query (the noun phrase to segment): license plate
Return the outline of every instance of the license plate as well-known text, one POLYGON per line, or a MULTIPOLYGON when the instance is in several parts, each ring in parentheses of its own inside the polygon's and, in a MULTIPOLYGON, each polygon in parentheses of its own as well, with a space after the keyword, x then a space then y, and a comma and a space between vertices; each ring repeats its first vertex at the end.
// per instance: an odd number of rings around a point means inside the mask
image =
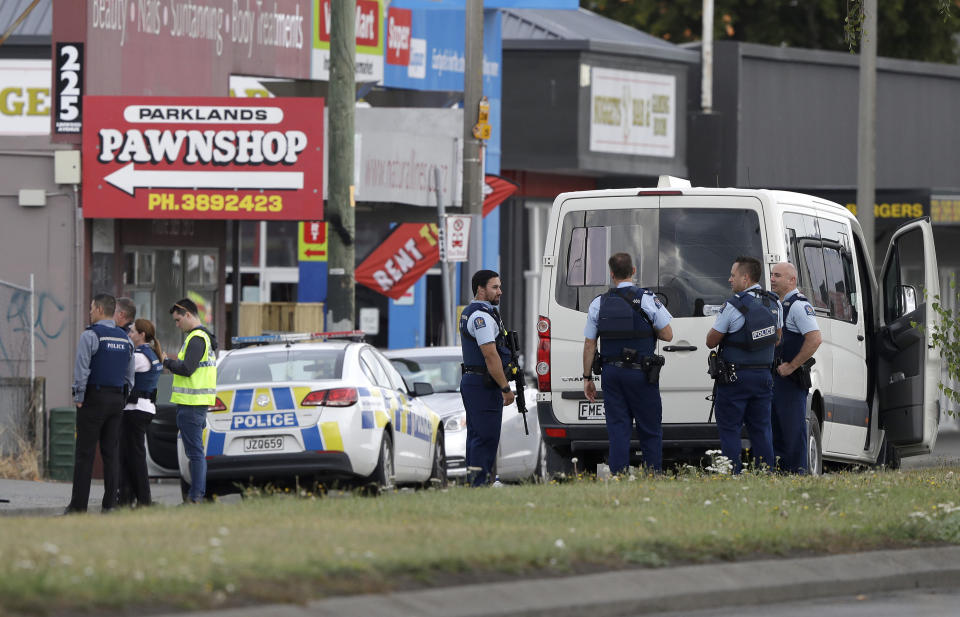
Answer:
POLYGON ((578 416, 580 420, 584 420, 605 419, 604 402, 599 402, 579 401, 579 411, 578 416))
POLYGON ((275 437, 260 437, 244 438, 244 452, 251 452, 274 451, 283 449, 283 436, 277 436, 275 437))

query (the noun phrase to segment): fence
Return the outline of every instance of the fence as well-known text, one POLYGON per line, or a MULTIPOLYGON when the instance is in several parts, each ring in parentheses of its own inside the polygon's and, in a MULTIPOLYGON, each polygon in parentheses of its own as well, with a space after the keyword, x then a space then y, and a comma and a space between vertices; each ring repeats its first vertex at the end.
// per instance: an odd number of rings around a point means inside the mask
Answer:
POLYGON ((239 336, 250 336, 259 335, 265 332, 316 332, 323 331, 324 321, 324 303, 240 303, 239 336))

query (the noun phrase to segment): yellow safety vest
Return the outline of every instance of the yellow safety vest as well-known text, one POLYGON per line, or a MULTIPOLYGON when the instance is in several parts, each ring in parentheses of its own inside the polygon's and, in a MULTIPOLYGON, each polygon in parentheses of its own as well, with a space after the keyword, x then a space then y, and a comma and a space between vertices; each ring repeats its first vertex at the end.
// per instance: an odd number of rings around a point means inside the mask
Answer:
POLYGON ((206 332, 198 328, 191 331, 184 342, 177 356, 180 361, 184 360, 187 348, 192 338, 198 336, 202 338, 206 345, 206 352, 204 360, 200 362, 197 368, 190 377, 174 374, 172 387, 171 402, 179 404, 198 406, 215 404, 216 396, 216 360, 210 339, 206 332))

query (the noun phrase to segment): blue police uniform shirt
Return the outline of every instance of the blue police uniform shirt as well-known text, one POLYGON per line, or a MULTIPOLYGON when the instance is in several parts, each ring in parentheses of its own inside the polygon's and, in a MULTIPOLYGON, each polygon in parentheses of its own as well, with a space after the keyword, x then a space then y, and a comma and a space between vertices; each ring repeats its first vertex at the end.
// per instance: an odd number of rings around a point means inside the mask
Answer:
MULTIPOLYGON (((742 313, 731 304, 725 301, 720 312, 717 316, 713 328, 716 332, 725 333, 736 332, 743 327, 744 321, 744 317, 742 313)), ((783 312, 781 303, 778 301, 777 329, 783 328, 783 312)), ((744 291, 751 291, 763 292, 759 284, 755 284, 744 291)), ((755 293, 751 295, 759 295, 755 293)))
POLYGON ((467 330, 470 335, 474 337, 478 345, 481 345, 494 342, 498 334, 498 326, 492 315, 494 308, 492 304, 486 301, 475 301, 483 305, 483 309, 481 309, 472 314, 467 326, 467 330))
MULTIPOLYGON (((657 331, 661 330, 669 324, 672 319, 671 315, 656 296, 651 294, 643 294, 641 301, 641 307, 651 319, 654 327, 657 331)), ((599 296, 589 304, 587 319, 583 336, 587 339, 596 339, 598 335, 598 325, 601 297, 599 296)), ((617 288, 630 287, 635 284, 627 280, 618 284, 617 288)))
MULTIPOLYGON (((815 315, 814 309, 809 302, 799 300, 795 300, 791 306, 785 321, 786 328, 793 332, 798 332, 803 335, 813 331, 819 330, 815 315)), ((797 288, 785 295, 784 300, 790 299, 790 297, 800 293, 797 288)))

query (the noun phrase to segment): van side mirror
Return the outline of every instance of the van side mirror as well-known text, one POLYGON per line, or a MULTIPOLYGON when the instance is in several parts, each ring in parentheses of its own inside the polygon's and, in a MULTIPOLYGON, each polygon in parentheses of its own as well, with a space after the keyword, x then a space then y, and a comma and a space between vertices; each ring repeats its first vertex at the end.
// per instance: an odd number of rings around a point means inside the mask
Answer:
POLYGON ((899 296, 900 314, 901 316, 917 309, 917 293, 915 287, 908 285, 902 285, 898 287, 899 296))
POLYGON ((434 390, 431 384, 426 382, 415 382, 413 385, 413 396, 418 397, 434 394, 434 390))

